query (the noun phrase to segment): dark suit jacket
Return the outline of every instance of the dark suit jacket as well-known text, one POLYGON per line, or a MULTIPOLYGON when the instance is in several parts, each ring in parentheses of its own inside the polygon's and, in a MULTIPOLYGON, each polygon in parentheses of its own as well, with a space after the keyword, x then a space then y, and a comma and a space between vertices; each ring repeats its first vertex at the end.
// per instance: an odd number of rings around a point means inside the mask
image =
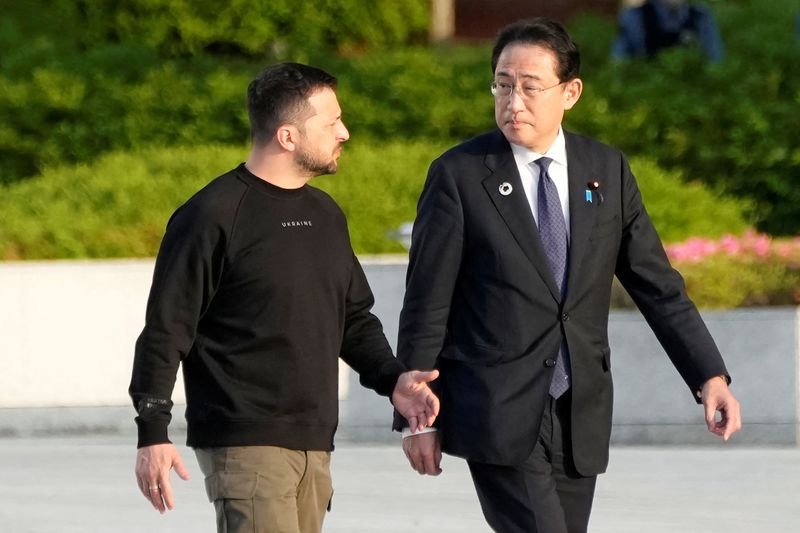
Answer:
POLYGON ((610 352, 607 330, 612 279, 615 274, 633 298, 693 394, 708 378, 727 373, 720 355, 694 304, 687 297, 682 277, 670 266, 662 245, 642 203, 637 184, 622 153, 589 138, 565 132, 570 198, 570 255, 566 297, 562 301, 548 264, 509 144, 498 129, 454 147, 432 163, 420 200, 414 226, 404 305, 400 319, 398 356, 410 369, 440 368, 441 410, 438 423, 443 451, 472 460, 496 464, 519 464, 528 457, 536 441, 561 338, 567 338, 572 370, 572 444, 576 467, 584 476, 603 472, 607 465, 613 401, 610 352), (586 198, 587 182, 599 181, 599 189, 586 198), (502 183, 510 183, 513 191, 505 196, 498 192, 502 183))

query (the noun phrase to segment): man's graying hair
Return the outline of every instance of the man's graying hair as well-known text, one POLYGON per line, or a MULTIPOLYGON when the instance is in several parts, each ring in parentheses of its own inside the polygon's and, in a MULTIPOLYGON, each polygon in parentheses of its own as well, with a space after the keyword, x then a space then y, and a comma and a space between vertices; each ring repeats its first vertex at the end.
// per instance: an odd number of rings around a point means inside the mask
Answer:
POLYGON ((310 109, 308 99, 314 91, 325 88, 336 89, 337 78, 318 68, 297 63, 281 63, 268 68, 248 85, 248 111, 251 128, 251 138, 254 144, 263 144, 269 142, 281 124, 297 124, 310 109))
POLYGON ((516 22, 504 27, 498 34, 492 53, 492 73, 495 73, 499 57, 503 51, 508 45, 518 43, 522 44, 539 45, 552 51, 558 60, 557 74, 561 83, 578 77, 580 70, 580 53, 578 47, 561 24, 553 20, 543 17, 537 17, 516 22))

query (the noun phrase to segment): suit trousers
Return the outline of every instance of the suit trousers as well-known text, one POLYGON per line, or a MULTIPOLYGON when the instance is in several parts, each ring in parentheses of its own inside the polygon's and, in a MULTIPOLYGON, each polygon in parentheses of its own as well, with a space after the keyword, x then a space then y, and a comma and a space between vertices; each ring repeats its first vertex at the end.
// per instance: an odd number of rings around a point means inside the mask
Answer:
POLYGON ((546 405, 537 442, 530 456, 522 464, 510 466, 485 464, 472 461, 468 463, 484 516, 494 531, 501 533, 583 533, 587 531, 597 476, 584 477, 576 471, 572 457, 570 427, 571 391, 567 391, 557 400, 550 397, 546 405))
POLYGON ((218 533, 319 533, 333 493, 330 471, 330 452, 293 450, 274 446, 245 446, 241 447, 201 448, 194 449, 204 476, 207 495, 215 507, 218 533))

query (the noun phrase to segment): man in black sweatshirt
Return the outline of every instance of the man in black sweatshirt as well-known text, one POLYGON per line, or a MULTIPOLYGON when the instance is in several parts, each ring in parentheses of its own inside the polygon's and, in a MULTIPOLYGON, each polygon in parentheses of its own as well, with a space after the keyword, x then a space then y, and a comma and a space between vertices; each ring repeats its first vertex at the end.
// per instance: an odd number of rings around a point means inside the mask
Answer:
POLYGON ((332 493, 329 464, 338 417, 338 357, 359 372, 361 384, 391 398, 395 408, 416 428, 428 427, 438 413, 438 400, 427 385, 438 373, 409 371, 393 355, 378 320, 370 311, 375 300, 351 246, 344 213, 327 194, 306 184, 314 176, 336 173, 342 143, 349 138, 335 93, 336 78, 314 67, 287 62, 267 69, 247 88, 253 150, 245 163, 208 183, 172 215, 157 257, 144 328, 137 342, 129 393, 137 410, 138 444, 136 479, 142 493, 160 513, 174 507, 168 471, 173 468, 185 480, 189 475, 175 446, 168 439, 172 392, 178 369, 182 365, 186 394, 187 444, 196 450, 209 498, 215 504, 218 531, 319 533, 332 493))

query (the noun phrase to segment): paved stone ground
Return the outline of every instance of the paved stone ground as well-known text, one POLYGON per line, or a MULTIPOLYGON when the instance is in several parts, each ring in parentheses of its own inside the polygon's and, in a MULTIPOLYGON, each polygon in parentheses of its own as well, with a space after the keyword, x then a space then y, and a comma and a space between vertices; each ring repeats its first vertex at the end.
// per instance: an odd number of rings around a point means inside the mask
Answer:
MULTIPOLYGON (((800 448, 745 448, 613 447, 609 472, 600 477, 590 529, 591 533, 797 533, 800 529, 800 448)), ((132 437, 84 437, 18 438, 0 439, 0 531, 18 533, 69 533, 214 532, 213 508, 206 502, 202 480, 191 450, 181 449, 194 477, 187 483, 175 478, 177 508, 162 517, 139 494, 134 482, 132 437)), ((335 492, 333 510, 325 521, 325 533, 441 533, 446 532, 487 533, 464 462, 447 456, 443 462, 444 473, 437 478, 420 477, 410 470, 398 446, 382 444, 363 445, 341 442, 333 457, 335 492)))

